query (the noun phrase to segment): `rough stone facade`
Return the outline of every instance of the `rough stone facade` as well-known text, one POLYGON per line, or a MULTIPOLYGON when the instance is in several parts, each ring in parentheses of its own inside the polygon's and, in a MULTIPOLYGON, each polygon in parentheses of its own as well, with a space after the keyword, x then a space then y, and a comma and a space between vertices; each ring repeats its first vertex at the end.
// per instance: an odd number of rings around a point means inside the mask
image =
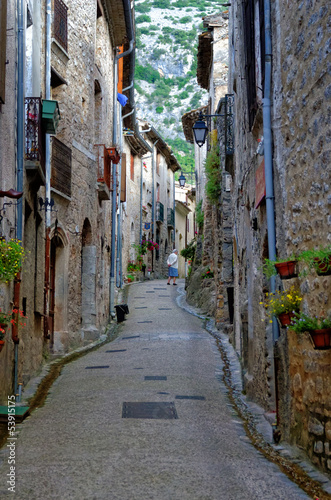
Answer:
MULTIPOLYGON (((229 38, 230 46, 229 93, 234 93, 235 136, 232 201, 235 224, 233 233, 234 243, 234 327, 233 342, 241 357, 246 391, 248 395, 267 409, 275 409, 277 396, 279 412, 277 421, 283 437, 306 449, 313 461, 326 470, 330 470, 329 448, 330 394, 329 351, 316 351, 307 337, 282 329, 278 341, 274 345, 270 325, 264 319, 263 301, 270 288, 261 268, 268 251, 267 206, 257 182, 257 175, 264 170, 262 105, 264 82, 263 10, 259 9, 259 2, 247 2, 252 8, 254 23, 254 52, 247 55, 247 22, 241 5, 233 4, 230 10, 229 38), (254 70, 254 78, 246 72, 247 56, 254 70)), ((330 163, 329 119, 330 103, 329 67, 330 39, 328 28, 330 9, 328 2, 301 1, 295 9, 289 1, 272 2, 271 18, 272 36, 272 58, 271 121, 273 148, 273 176, 275 199, 276 245, 277 256, 283 258, 310 249, 326 246, 330 241, 330 197, 329 193, 330 163)), ((282 282, 277 277, 276 288, 286 290, 293 284, 303 296, 302 309, 307 313, 320 316, 330 314, 330 277, 320 277, 313 273, 282 282)))
MULTIPOLYGON (((45 165, 42 159, 47 138, 41 116, 41 100, 46 98, 46 11, 37 0, 24 4, 24 74, 22 78, 24 97, 30 99, 28 106, 24 107, 24 152, 18 152, 15 132, 16 104, 15 66, 16 60, 16 14, 12 2, 8 3, 7 27, 15 36, 8 37, 7 52, 9 62, 6 72, 7 97, 0 114, 0 177, 2 191, 16 187, 15 167, 16 158, 23 153, 23 245, 26 251, 21 284, 16 286, 19 296, 19 308, 27 314, 26 327, 19 330, 18 359, 18 381, 24 385, 39 369, 45 357, 52 353, 60 353, 96 338, 105 331, 109 318, 109 281, 111 228, 110 221, 111 192, 107 186, 106 172, 96 144, 103 144, 108 148, 112 146, 114 81, 113 64, 116 46, 123 43, 126 30, 123 6, 111 0, 103 5, 99 2, 82 3, 68 0, 64 6, 57 0, 52 3, 51 76, 51 100, 58 102, 61 118, 56 132, 50 142, 50 172, 51 194, 54 204, 50 217, 50 226, 46 230, 47 195, 45 189, 45 165), (61 31, 55 28, 56 8, 61 7, 61 31), (31 121, 33 131, 40 133, 40 141, 31 132, 31 121), (115 8, 116 15, 108 16, 110 8, 115 8), (49 238, 49 252, 45 243, 49 238)), ((13 391, 13 370, 14 348, 8 328, 5 349, 1 352, 0 374, 1 380, 0 399, 4 401, 13 391)), ((7 207, 1 225, 1 234, 7 238, 16 236, 14 207, 7 207)), ((7 311, 12 304, 14 290, 12 285, 1 285, 0 307, 7 311)))

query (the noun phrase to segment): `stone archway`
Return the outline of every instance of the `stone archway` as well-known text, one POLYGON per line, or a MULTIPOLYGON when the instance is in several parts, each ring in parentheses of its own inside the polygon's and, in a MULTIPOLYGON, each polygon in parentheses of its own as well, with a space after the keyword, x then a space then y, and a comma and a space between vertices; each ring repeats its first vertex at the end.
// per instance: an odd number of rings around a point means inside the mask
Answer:
POLYGON ((90 222, 86 217, 83 225, 82 234, 81 267, 81 294, 82 299, 81 306, 81 314, 82 334, 83 340, 94 340, 98 338, 98 330, 96 326, 97 315, 96 312, 96 271, 97 249, 95 245, 92 245, 92 230, 90 222))
POLYGON ((50 326, 51 344, 54 352, 67 352, 69 345, 68 322, 68 240, 64 231, 57 223, 52 229, 50 235, 51 244, 50 247, 50 286, 49 309, 50 326))

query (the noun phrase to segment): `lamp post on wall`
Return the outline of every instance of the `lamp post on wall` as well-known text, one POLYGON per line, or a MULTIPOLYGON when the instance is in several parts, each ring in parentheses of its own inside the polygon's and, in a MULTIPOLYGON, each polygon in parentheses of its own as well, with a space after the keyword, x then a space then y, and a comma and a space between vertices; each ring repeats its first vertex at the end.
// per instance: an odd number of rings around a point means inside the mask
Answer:
POLYGON ((179 183, 181 188, 183 189, 185 185, 186 179, 182 172, 181 173, 181 174, 179 178, 179 183))
POLYGON ((210 115, 202 114, 202 112, 200 112, 198 120, 197 120, 192 128, 196 144, 200 147, 202 147, 205 143, 208 132, 208 128, 204 120, 208 118, 215 117, 223 117, 227 115, 221 114, 214 114, 210 115))

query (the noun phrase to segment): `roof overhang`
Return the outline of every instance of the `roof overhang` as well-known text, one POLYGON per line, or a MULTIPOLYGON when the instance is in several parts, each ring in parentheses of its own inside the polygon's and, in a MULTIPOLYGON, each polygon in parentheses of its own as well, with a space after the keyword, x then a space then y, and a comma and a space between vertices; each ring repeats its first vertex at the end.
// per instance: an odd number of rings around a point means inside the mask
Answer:
POLYGON ((207 105, 197 109, 189 111, 182 116, 182 124, 185 137, 187 141, 193 144, 194 144, 193 126, 196 121, 198 120, 200 113, 204 114, 208 114, 208 107, 207 105))
POLYGON ((151 142, 156 143, 155 146, 159 152, 163 155, 167 163, 168 167, 174 172, 180 170, 180 165, 171 149, 154 128, 147 125, 141 130, 146 130, 151 129, 145 135, 151 142))

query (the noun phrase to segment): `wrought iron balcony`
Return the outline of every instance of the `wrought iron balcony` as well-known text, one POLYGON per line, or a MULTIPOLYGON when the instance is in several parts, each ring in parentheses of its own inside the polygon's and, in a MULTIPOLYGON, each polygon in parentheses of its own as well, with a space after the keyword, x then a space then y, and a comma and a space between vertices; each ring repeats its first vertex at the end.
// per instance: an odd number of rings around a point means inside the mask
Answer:
POLYGON ((156 204, 156 221, 159 222, 164 222, 164 206, 161 202, 157 201, 156 204))
POLYGON ((225 99, 225 149, 226 155, 234 155, 234 133, 233 118, 234 96, 233 94, 226 94, 225 99))
POLYGON ((175 224, 175 219, 174 210, 172 208, 168 208, 167 211, 167 223, 168 227, 173 229, 175 224))
POLYGON ((25 166, 28 178, 35 183, 37 187, 45 183, 45 159, 44 155, 45 147, 45 135, 42 129, 42 100, 38 97, 27 97, 25 100, 25 166))

